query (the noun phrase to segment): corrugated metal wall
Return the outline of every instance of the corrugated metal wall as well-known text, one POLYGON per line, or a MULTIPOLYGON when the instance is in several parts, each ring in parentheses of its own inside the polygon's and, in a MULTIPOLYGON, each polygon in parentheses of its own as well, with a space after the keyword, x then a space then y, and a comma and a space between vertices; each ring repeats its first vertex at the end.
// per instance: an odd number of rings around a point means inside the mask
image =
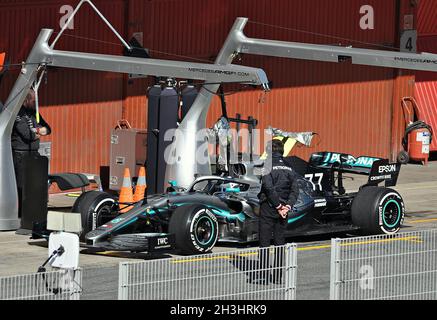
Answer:
MULTIPOLYGON (((241 92, 227 98, 229 114, 241 113, 245 117, 251 115, 260 120, 260 128, 270 125, 292 131, 308 130, 318 132, 322 138, 317 150, 338 150, 344 152, 388 157, 397 153, 402 129, 399 123, 400 113, 395 115, 396 126, 392 126, 393 108, 394 101, 399 104, 401 93, 396 94, 394 86, 403 91, 411 78, 401 77, 396 82, 394 70, 291 60, 266 57, 253 57, 247 56, 243 58, 243 64, 263 68, 274 83, 274 90, 266 96, 266 103, 259 103, 261 93, 257 91, 241 92)), ((250 0, 231 1, 189 0, 185 1, 163 0, 150 2, 132 1, 134 20, 138 25, 137 30, 131 27, 130 32, 140 31, 140 20, 144 19, 144 43, 156 51, 151 54, 165 58, 159 52, 175 53, 174 59, 179 55, 212 61, 220 49, 236 17, 245 16, 251 20, 245 31, 249 36, 272 39, 318 43, 350 45, 375 48, 367 43, 394 47, 397 41, 397 10, 396 1, 331 0, 327 1, 250 0), (376 30, 362 31, 359 26, 361 5, 370 4, 375 8, 376 30), (279 28, 259 25, 252 22, 285 27, 279 28), (356 40, 340 40, 326 35, 356 40), (168 30, 163 33, 156 30, 168 30)), ((124 110, 127 117, 140 126, 146 117, 144 106, 146 100, 137 97, 147 87, 144 83, 130 88, 129 94, 134 93, 135 98, 129 98, 124 110)), ((220 114, 220 102, 216 97, 211 110, 208 125, 212 125, 220 114)), ((298 155, 305 157, 315 150, 302 149, 298 155)))
MULTIPOLYGON (((272 39, 376 48, 373 44, 394 47, 398 39, 397 0, 269 0, 149 0, 119 0, 101 1, 95 0, 96 4, 127 40, 136 32, 142 32, 144 45, 151 50, 152 57, 178 60, 213 61, 220 49, 236 17, 245 16, 251 21, 245 30, 248 36, 272 39), (364 31, 359 28, 360 8, 364 5, 372 5, 375 10, 375 29, 364 31)), ((260 120, 261 130, 269 125, 292 131, 314 131, 320 133, 321 141, 315 150, 302 149, 297 154, 306 158, 311 152, 322 150, 335 150, 359 155, 364 154, 387 157, 395 155, 400 142, 402 118, 399 109, 400 97, 411 94, 411 77, 386 69, 291 60, 266 57, 243 56, 243 64, 263 68, 274 83, 274 90, 265 97, 259 90, 243 91, 227 97, 230 116, 238 112, 245 118, 251 115, 260 120)), ((52 171, 85 171, 98 172, 100 166, 109 165, 109 131, 121 117, 128 119, 134 127, 145 128, 147 121, 145 92, 151 81, 146 79, 138 79, 128 84, 126 76, 82 71, 54 70, 49 73, 48 86, 42 89, 43 115, 54 127, 53 136, 52 171)), ((0 29, 0 50, 8 51, 13 62, 24 60, 41 27, 49 27, 59 31, 60 5, 78 3, 74 1, 5 1, 0 3, 0 21, 8 21, 8 28, 0 29)), ((100 39, 99 43, 66 36, 58 43, 57 48, 72 50, 120 54, 122 49, 117 40, 87 7, 75 18, 75 29, 66 34, 82 37, 100 39)), ((215 97, 208 121, 209 126, 218 118, 220 110, 219 99, 215 97)), ((16 73, 9 76, 5 86, 0 89, 3 100, 16 77, 16 73)))
POLYGON ((417 29, 420 36, 433 36, 437 35, 437 1, 433 0, 420 0, 419 4, 418 15, 418 24, 417 29))
MULTIPOLYGON (((53 69, 48 73, 47 85, 42 85, 40 90, 43 117, 51 124, 54 133, 45 141, 52 141, 52 153, 51 172, 71 171, 76 172, 99 172, 100 165, 109 165, 109 134, 111 129, 122 115, 123 79, 122 75, 63 69, 53 69)), ((0 31, 0 48, 8 52, 8 58, 13 62, 24 62, 37 36, 42 28, 49 28, 60 31, 59 21, 62 16, 59 12, 62 5, 76 5, 77 1, 17 1, 0 1, 0 20, 2 24, 0 31)), ((74 30, 66 33, 117 43, 117 39, 98 18, 88 5, 85 5, 75 20, 74 30)), ((63 36, 57 44, 57 49, 100 53, 121 54, 122 48, 116 45, 63 36)), ((124 33, 125 19, 125 0, 93 1, 118 30, 124 33)), ((4 101, 19 71, 15 68, 5 79, 1 89, 1 96, 4 101)))
MULTIPOLYGON (((418 72, 416 75, 415 98, 420 106, 422 119, 431 125, 437 134, 437 76, 435 73, 427 72, 418 72)), ((437 1, 433 0, 421 0, 418 14, 419 18, 418 29, 418 51, 425 52, 437 53, 437 1)), ((437 139, 434 137, 433 141, 430 147, 431 151, 437 151, 437 139)))

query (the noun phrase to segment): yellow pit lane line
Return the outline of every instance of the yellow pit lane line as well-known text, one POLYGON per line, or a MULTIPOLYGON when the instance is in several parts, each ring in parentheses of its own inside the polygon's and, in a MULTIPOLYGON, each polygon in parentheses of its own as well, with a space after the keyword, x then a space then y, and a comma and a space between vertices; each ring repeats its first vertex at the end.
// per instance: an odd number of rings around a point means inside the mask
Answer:
POLYGON ((433 222, 437 221, 437 218, 428 218, 430 219, 426 219, 412 220, 408 220, 407 223, 413 223, 411 224, 422 223, 433 222))
MULTIPOLYGON (((422 243, 421 239, 416 236, 410 236, 408 237, 404 237, 389 239, 374 240, 364 241, 360 241, 343 244, 341 244, 342 247, 355 246, 369 245, 374 244, 391 242, 400 241, 408 241, 418 243, 422 243)), ((206 258, 196 258, 192 259, 180 260, 170 261, 174 264, 179 263, 186 263, 206 261, 219 260, 230 260, 232 255, 223 255, 221 256, 206 258)), ((311 251, 331 248, 331 245, 320 245, 318 246, 312 246, 297 248, 297 251, 311 251)), ((246 256, 253 256, 258 254, 258 252, 251 253, 239 254, 237 256, 241 257, 246 256)))
POLYGON ((222 260, 227 260, 231 259, 231 256, 229 255, 225 256, 225 255, 221 256, 206 258, 196 258, 192 259, 180 260, 171 261, 171 263, 175 264, 180 263, 189 263, 205 261, 222 260))
POLYGON ((311 246, 299 248, 296 250, 301 251, 312 251, 316 250, 327 249, 331 248, 331 245, 321 245, 317 246, 311 246))
POLYGON ((339 245, 345 247, 350 246, 365 245, 381 243, 385 243, 399 241, 407 241, 416 242, 421 241, 419 237, 417 236, 411 236, 407 237, 404 237, 389 239, 374 240, 364 241, 353 242, 349 243, 339 245))
POLYGON ((245 257, 258 255, 258 252, 249 252, 251 253, 247 253, 235 255, 224 255, 215 257, 203 258, 184 259, 172 261, 170 262, 174 264, 181 263, 188 263, 205 261, 222 260, 230 260, 234 257, 245 257))
MULTIPOLYGON (((340 246, 344 247, 353 246, 369 245, 374 244, 391 242, 398 241, 407 241, 419 243, 423 243, 422 242, 419 237, 415 236, 411 236, 409 237, 405 237, 389 239, 373 240, 364 241, 360 241, 342 244, 340 246)), ((322 245, 318 246, 310 246, 296 249, 299 251, 309 251, 316 250, 327 249, 331 248, 331 245, 322 245)))

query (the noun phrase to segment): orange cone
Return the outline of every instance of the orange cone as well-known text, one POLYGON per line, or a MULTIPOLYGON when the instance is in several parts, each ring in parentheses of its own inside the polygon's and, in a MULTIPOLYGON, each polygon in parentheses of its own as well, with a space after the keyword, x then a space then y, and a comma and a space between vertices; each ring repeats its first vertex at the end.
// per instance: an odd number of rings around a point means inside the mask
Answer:
POLYGON ((120 192, 119 201, 121 210, 119 212, 124 213, 128 211, 132 208, 132 206, 126 207, 125 203, 130 203, 134 202, 133 195, 132 185, 129 168, 125 168, 123 182, 120 192))
POLYGON ((146 174, 145 167, 141 167, 139 173, 136 187, 135 188, 135 192, 133 198, 134 202, 136 202, 140 201, 144 199, 147 186, 146 181, 146 174))

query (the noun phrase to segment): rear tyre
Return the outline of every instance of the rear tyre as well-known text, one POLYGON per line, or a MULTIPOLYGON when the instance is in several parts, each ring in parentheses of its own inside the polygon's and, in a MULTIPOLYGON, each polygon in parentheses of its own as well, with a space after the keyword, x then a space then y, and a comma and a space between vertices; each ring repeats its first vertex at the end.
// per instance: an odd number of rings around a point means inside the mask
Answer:
POLYGON ((351 212, 353 224, 361 228, 364 233, 369 235, 384 234, 394 234, 399 231, 403 223, 405 216, 405 208, 403 200, 399 193, 392 189, 380 187, 366 187, 359 192, 353 202, 351 212))
POLYGON ((75 202, 72 209, 72 212, 80 213, 82 222, 82 231, 80 239, 84 240, 87 233, 110 221, 118 215, 118 211, 114 210, 115 198, 111 195, 105 192, 95 191, 90 191, 82 194, 75 202))
POLYGON ((183 254, 201 254, 210 252, 215 245, 218 239, 218 222, 215 216, 207 207, 200 205, 190 205, 177 208, 173 213, 170 220, 169 229, 169 233, 175 234, 176 242, 176 248, 180 250, 183 254))

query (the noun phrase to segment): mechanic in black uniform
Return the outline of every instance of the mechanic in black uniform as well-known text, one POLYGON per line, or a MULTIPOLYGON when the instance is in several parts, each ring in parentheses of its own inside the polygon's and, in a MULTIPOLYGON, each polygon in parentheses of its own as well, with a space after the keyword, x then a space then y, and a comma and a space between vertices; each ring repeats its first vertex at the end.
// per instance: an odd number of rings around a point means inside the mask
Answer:
MULTIPOLYGON (((51 129, 48 123, 40 116, 40 122, 37 124, 36 113, 35 91, 30 90, 17 116, 15 121, 11 138, 12 149, 14 166, 18 192, 19 204, 21 204, 24 172, 23 173, 24 157, 28 155, 39 155, 38 151, 40 144, 40 137, 51 134, 51 129)), ((21 215, 21 208, 19 208, 20 217, 21 215)))
MULTIPOLYGON (((298 176, 296 172, 284 162, 283 156, 284 150, 283 142, 279 140, 272 140, 268 145, 267 149, 268 157, 266 161, 266 165, 263 170, 261 193, 259 194, 260 206, 259 233, 259 242, 260 248, 266 248, 270 246, 273 233, 273 245, 278 246, 285 245, 285 234, 288 214, 292 209, 299 195, 298 176)), ((261 272, 258 281, 262 284, 268 283, 271 279, 275 283, 280 283, 282 279, 282 270, 275 270, 270 280, 269 272, 261 272)), ((269 267, 269 256, 268 249, 261 249, 260 262, 260 267, 265 270, 269 267)), ((274 268, 280 268, 283 264, 283 249, 275 251, 275 257, 274 268)))

